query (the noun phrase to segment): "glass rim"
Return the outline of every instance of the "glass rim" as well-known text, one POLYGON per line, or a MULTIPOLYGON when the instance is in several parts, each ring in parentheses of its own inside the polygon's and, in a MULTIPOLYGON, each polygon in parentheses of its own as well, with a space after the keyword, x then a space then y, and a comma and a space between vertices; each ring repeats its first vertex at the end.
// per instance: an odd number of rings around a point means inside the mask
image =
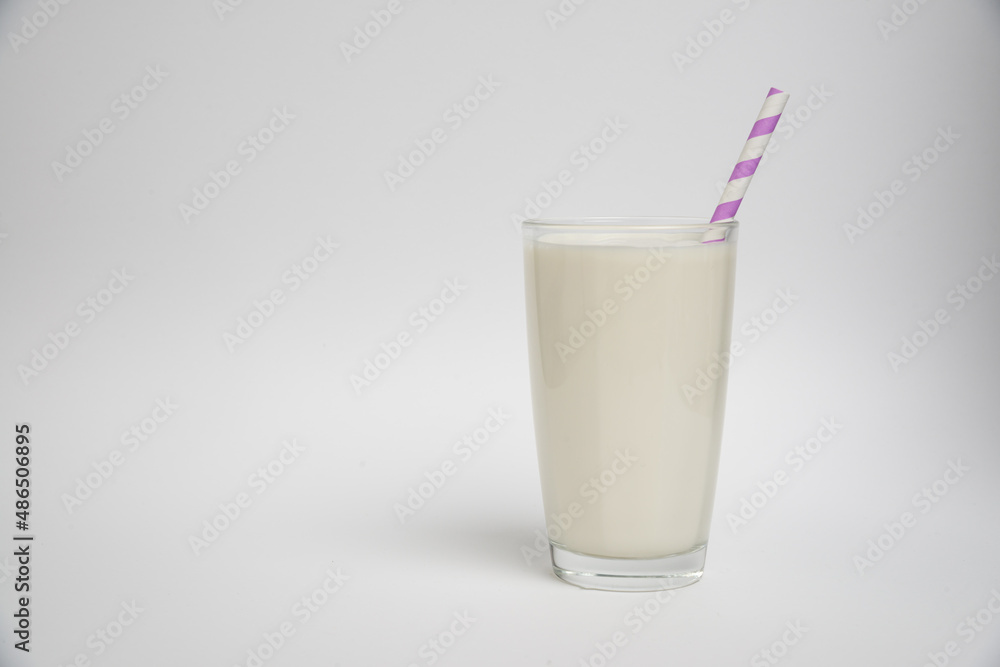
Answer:
POLYGON ((675 231, 702 227, 721 228, 735 228, 739 226, 739 221, 711 222, 709 217, 683 216, 603 216, 601 217, 561 217, 525 219, 521 223, 522 229, 538 229, 565 230, 570 229, 593 230, 632 230, 641 231, 666 230, 675 231))

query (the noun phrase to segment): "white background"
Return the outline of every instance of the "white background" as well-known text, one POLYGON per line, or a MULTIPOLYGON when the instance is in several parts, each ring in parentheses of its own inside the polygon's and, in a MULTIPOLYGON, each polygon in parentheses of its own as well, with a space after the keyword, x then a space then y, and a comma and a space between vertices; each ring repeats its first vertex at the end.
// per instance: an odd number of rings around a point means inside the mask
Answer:
POLYGON ((476 619, 435 665, 602 665, 599 647, 622 631, 628 640, 607 664, 771 664, 759 651, 774 646, 784 665, 923 665, 953 641, 952 665, 993 666, 1000 656, 1000 579, 997 401, 999 280, 986 281, 962 308, 948 295, 1000 251, 995 197, 1000 151, 1000 7, 993 1, 945 2, 842 2, 589 0, 557 22, 558 2, 402 0, 401 11, 349 61, 342 50, 387 2, 246 1, 225 13, 209 0, 163 3, 89 2, 16 2, 0 4, 0 445, 2 665, 117 665, 250 665, 263 636, 288 622, 295 631, 264 665, 431 665, 427 646, 463 612, 476 619), (732 370, 717 499, 705 578, 662 605, 649 595, 583 591, 555 579, 546 558, 525 558, 543 522, 530 410, 520 245, 512 220, 565 168, 573 177, 544 215, 709 215, 770 86, 791 92, 786 118, 738 216, 742 222, 734 338, 747 344, 732 370), (31 424, 31 653, 14 651, 14 424, 31 424), (392 508, 449 458, 457 473, 403 525, 392 508), (470 461, 459 461, 451 445, 483 423, 492 407, 512 417, 470 461), (383 176, 437 127, 447 139, 394 191, 383 176), (403 331, 415 338, 372 384, 356 392, 350 379, 403 331), (735 532, 726 518, 779 470, 790 480, 735 532), (293 438, 304 450, 258 495, 249 478, 293 438), (340 246, 297 290, 282 276, 312 252, 320 236, 340 246), (785 456, 814 435, 825 417, 844 426, 800 471, 785 456), (447 279, 468 287, 420 334, 409 317, 440 294, 447 279), (239 145, 267 125, 275 107, 295 117, 251 163, 239 145), (242 492, 253 502, 201 550, 189 541, 242 492), (230 159, 241 169, 197 216, 180 211, 230 159), (224 340, 276 288, 286 299, 243 343, 224 340), (583 172, 577 152, 610 118, 628 126, 583 172), (120 437, 152 415, 159 399, 179 406, 133 451, 120 437), (948 319, 905 364, 889 361, 939 308, 948 319), (306 620, 294 606, 322 586, 330 569, 350 578, 306 620), (480 76, 500 84, 458 128, 444 116, 476 90, 480 76), (55 166, 107 117, 114 128, 67 174, 55 166), (905 511, 916 519, 870 567, 858 562, 905 511), (754 340, 748 333, 777 296, 788 289, 798 301, 754 340), (166 73, 124 119, 116 100, 142 84, 148 66, 166 73), (932 504, 913 501, 948 470, 950 461, 969 469, 932 504), (109 646, 96 637, 132 602, 143 611, 109 646), (861 234, 849 234, 862 208, 878 213, 895 179, 899 194, 861 234), (102 291, 123 268, 133 278, 118 295, 102 291), (94 473, 118 450, 120 463, 106 480, 94 473), (88 322, 86 299, 114 298, 88 322), (89 474, 97 489, 67 506, 89 474), (655 610, 637 630, 632 608, 655 610), (786 633, 786 622, 806 628, 800 639, 786 633), (913 172, 914 154, 935 162, 913 172), (979 632, 964 623, 983 609, 979 632), (71 321, 79 335, 59 338, 71 321))

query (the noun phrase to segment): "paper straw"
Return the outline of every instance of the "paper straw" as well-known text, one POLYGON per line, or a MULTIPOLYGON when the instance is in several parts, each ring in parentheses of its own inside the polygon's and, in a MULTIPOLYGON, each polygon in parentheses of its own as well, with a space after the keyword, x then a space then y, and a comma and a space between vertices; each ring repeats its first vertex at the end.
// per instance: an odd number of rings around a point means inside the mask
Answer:
POLYGON ((790 95, 775 88, 771 88, 735 167, 710 222, 721 222, 733 220, 782 113, 790 95))

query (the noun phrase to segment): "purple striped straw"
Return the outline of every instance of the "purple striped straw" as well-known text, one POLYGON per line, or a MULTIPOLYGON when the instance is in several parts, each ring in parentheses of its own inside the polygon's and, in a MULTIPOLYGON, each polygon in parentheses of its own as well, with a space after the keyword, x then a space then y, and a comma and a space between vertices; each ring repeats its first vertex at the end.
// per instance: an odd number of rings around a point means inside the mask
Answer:
POLYGON ((710 222, 721 222, 733 220, 769 141, 778 123, 781 114, 789 98, 789 94, 775 88, 771 88, 735 167, 710 222))

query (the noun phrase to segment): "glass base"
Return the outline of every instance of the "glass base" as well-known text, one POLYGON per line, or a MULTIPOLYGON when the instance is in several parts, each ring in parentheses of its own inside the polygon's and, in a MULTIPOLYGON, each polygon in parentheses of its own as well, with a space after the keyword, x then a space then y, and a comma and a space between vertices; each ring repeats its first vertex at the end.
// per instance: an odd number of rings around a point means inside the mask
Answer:
POLYGON ((655 591, 679 588, 698 582, 702 576, 708 545, 703 545, 689 552, 665 557, 649 559, 607 558, 580 554, 550 543, 554 573, 561 579, 576 586, 587 589, 627 592, 632 591, 655 591))

